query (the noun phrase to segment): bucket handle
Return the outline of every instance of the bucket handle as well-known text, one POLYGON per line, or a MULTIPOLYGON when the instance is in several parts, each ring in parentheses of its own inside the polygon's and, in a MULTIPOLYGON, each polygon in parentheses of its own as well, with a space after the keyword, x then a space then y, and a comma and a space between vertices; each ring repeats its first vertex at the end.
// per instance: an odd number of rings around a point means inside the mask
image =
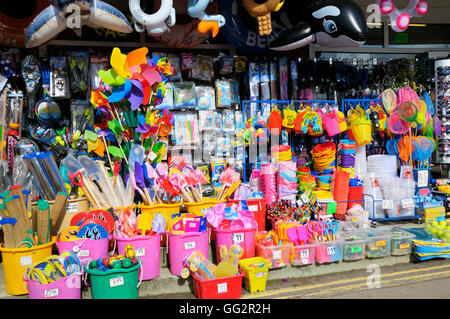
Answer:
POLYGON ((140 263, 141 272, 139 280, 137 287, 138 289, 140 286, 142 281, 144 269, 143 268, 143 264, 140 259, 138 259, 139 265, 140 263))

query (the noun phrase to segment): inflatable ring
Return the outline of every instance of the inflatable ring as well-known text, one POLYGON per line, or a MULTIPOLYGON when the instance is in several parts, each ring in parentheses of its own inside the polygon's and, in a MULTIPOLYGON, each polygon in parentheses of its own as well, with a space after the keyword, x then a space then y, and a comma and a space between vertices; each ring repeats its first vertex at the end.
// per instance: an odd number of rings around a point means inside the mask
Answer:
POLYGON ((429 5, 428 0, 410 0, 407 8, 403 10, 399 10, 395 5, 394 0, 377 0, 377 5, 379 5, 381 14, 389 17, 391 24, 392 29, 396 32, 403 32, 409 27, 411 18, 416 17, 420 17, 426 14, 429 9, 429 5))
POLYGON ((0 45, 11 47, 24 48, 25 46, 25 29, 38 14, 48 6, 49 2, 46 0, 30 0, 25 4, 21 4, 31 9, 28 12, 21 9, 20 16, 11 10, 11 8, 16 9, 7 1, 2 1, 0 4, 0 21, 2 22, 0 28, 0 45))
POLYGON ((256 20, 249 15, 245 8, 241 5, 239 0, 219 0, 219 7, 221 14, 225 17, 226 23, 221 29, 225 37, 229 43, 238 49, 251 54, 260 54, 268 51, 270 42, 281 34, 286 28, 272 18, 272 32, 270 36, 260 36, 258 30, 258 26, 256 20), (244 21, 249 21, 253 24, 249 27, 244 21))
MULTIPOLYGON (((185 49, 198 46, 203 43, 210 38, 211 34, 210 32, 203 34, 198 31, 198 26, 201 20, 197 19, 192 19, 186 14, 191 20, 188 24, 176 24, 170 28, 170 32, 165 33, 160 36, 152 36, 152 38, 166 47, 173 48, 178 48, 185 49)), ((217 14, 219 10, 217 9, 219 8, 216 1, 210 3, 207 9, 208 14, 217 14)), ((188 0, 180 2, 187 8, 188 6, 188 0)), ((175 9, 178 13, 183 11, 175 9)))

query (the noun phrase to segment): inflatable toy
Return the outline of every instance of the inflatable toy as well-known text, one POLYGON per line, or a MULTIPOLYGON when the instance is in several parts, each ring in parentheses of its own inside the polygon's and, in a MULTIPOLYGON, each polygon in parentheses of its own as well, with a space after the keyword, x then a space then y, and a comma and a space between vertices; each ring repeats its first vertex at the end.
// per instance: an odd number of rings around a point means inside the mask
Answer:
POLYGON ((80 1, 82 0, 71 0, 61 1, 53 0, 51 5, 46 8, 36 16, 26 30, 25 35, 25 47, 30 48, 38 46, 57 36, 58 34, 68 28, 74 29, 80 37, 81 35, 81 27, 85 25, 96 28, 101 27, 124 33, 131 33, 133 29, 127 19, 122 13, 112 6, 102 1, 98 0, 80 1))
POLYGON ((243 0, 243 5, 252 17, 257 17, 259 34, 263 36, 264 35, 269 35, 272 33, 271 12, 275 12, 279 10, 284 3, 284 1, 278 0, 268 0, 263 3, 258 3, 253 0, 243 0))
POLYGON ((355 47, 364 44, 367 34, 367 28, 365 16, 362 10, 356 3, 351 0, 322 0, 312 1, 301 0, 297 1, 288 1, 283 6, 280 18, 289 29, 270 44, 270 49, 278 51, 287 51, 297 49, 312 43, 323 46, 332 47, 355 47))
POLYGON ((215 37, 218 33, 221 26, 222 28, 225 24, 225 18, 221 15, 206 15, 205 11, 209 4, 212 0, 188 0, 188 12, 189 16, 193 18, 197 18, 201 20, 198 26, 198 31, 203 34, 207 33, 208 31, 212 31, 212 36, 215 37))
POLYGON ((145 28, 148 34, 154 36, 159 36, 166 32, 170 30, 169 28, 175 25, 176 21, 176 12, 172 0, 162 0, 161 5, 158 11, 153 14, 145 14, 141 7, 140 0, 129 0, 129 5, 130 11, 133 17, 134 21, 135 28, 137 32, 143 32, 145 28))
POLYGON ((429 9, 429 5, 427 0, 410 0, 408 5, 406 9, 402 10, 397 9, 395 5, 394 0, 379 0, 375 3, 380 6, 380 13, 389 17, 392 29, 396 32, 403 32, 409 27, 411 18, 416 17, 420 17, 426 14, 429 9))

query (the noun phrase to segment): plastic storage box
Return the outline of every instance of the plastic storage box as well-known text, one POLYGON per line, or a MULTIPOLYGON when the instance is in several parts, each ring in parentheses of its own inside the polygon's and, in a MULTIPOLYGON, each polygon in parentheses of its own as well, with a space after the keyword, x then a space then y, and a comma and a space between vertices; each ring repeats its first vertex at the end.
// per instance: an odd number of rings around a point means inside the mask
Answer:
POLYGON ((394 229, 392 232, 391 249, 391 255, 395 256, 406 255, 410 254, 412 250, 412 241, 415 237, 415 235, 410 233, 394 229))
POLYGON ((361 231, 357 231, 353 230, 353 231, 340 232, 340 237, 343 241, 343 260, 348 261, 360 260, 365 258, 365 248, 368 241, 365 233, 361 231))
POLYGON ((194 293, 197 298, 202 299, 239 299, 241 295, 242 277, 243 279, 244 274, 240 273, 234 276, 219 278, 207 280, 199 276, 195 273, 193 273, 194 285, 194 293))
POLYGON ((308 245, 303 245, 291 247, 290 252, 290 264, 294 266, 298 266, 309 265, 315 262, 315 252, 316 244, 306 244, 308 245))
POLYGON ((265 259, 261 257, 253 257, 239 260, 239 266, 242 273, 244 273, 244 283, 245 289, 252 293, 261 292, 265 291, 266 287, 267 277, 270 263, 265 259))
POLYGON ((285 267, 289 263, 290 253, 290 248, 293 246, 289 244, 284 245, 270 246, 264 246, 257 244, 256 247, 256 256, 265 258, 269 263, 269 269, 280 268, 285 267))
POLYGON ((379 230, 369 229, 365 231, 368 242, 366 243, 366 247, 365 254, 367 258, 376 258, 385 257, 390 255, 391 242, 392 234, 387 230, 379 230))
POLYGON ((342 261, 343 255, 342 257, 343 249, 343 242, 337 235, 337 240, 324 242, 317 241, 313 239, 309 239, 309 244, 316 244, 315 251, 315 261, 320 264, 325 263, 329 263, 342 261))

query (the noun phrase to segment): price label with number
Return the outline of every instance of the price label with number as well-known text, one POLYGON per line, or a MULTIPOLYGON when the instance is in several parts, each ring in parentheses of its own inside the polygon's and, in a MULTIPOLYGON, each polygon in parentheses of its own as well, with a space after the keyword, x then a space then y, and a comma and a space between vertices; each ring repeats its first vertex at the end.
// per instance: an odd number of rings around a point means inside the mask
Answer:
POLYGON ((328 246, 327 249, 327 253, 330 257, 331 256, 335 255, 336 251, 336 247, 334 246, 328 246))
POLYGON ((234 235, 233 233, 232 239, 233 243, 239 244, 240 243, 244 242, 244 234, 242 233, 235 233, 234 235))
POLYGON ((382 209, 392 209, 394 208, 394 204, 393 200, 383 200, 382 203, 382 209))
POLYGON ((408 243, 404 243, 406 244, 400 244, 399 247, 401 249, 409 248, 410 244, 408 243))
POLYGON ((380 241, 376 241, 376 246, 379 247, 386 246, 386 240, 382 240, 380 241))
POLYGON ((255 274, 256 279, 257 278, 264 277, 266 274, 266 272, 259 272, 255 274))
POLYGON ((123 276, 118 276, 120 277, 111 278, 110 281, 110 285, 111 289, 113 287, 121 286, 124 285, 124 281, 123 276))
POLYGON ((196 245, 195 241, 191 242, 188 242, 184 244, 185 248, 185 250, 188 250, 193 249, 197 246, 196 245))
POLYGON ((145 250, 145 248, 139 248, 135 249, 135 255, 138 257, 144 256, 146 255, 145 250))
POLYGON ((302 202, 306 204, 310 202, 310 201, 307 195, 306 194, 302 194, 301 196, 301 200, 304 201, 302 202))
POLYGON ((362 246, 358 245, 359 246, 355 246, 351 247, 351 253, 358 253, 362 252, 362 246))
POLYGON ((57 288, 53 289, 47 289, 44 291, 44 295, 46 299, 47 298, 59 296, 59 289, 57 288))
POLYGON ((305 250, 301 250, 300 254, 301 258, 309 258, 309 250, 307 249, 303 249, 305 250))
POLYGON ((421 188, 422 187, 428 187, 428 180, 429 182, 428 174, 428 170, 419 170, 418 172, 417 183, 417 187, 421 188))
POLYGON ((20 257, 20 263, 22 267, 29 266, 33 265, 32 264, 32 257, 30 256, 23 256, 25 257, 20 257))
POLYGON ((68 203, 66 207, 66 213, 74 213, 78 212, 78 202, 74 202, 72 203, 68 203))
POLYGON ((77 252, 77 256, 80 257, 89 257, 90 253, 89 255, 89 250, 80 250, 77 252))
POLYGON ((217 285, 218 293, 226 293, 227 291, 227 283, 222 283, 217 285))
POLYGON ((402 207, 405 208, 414 208, 414 202, 412 198, 408 199, 403 199, 402 202, 402 207))
POLYGON ((280 260, 281 258, 281 250, 274 250, 273 253, 273 260, 280 260))

